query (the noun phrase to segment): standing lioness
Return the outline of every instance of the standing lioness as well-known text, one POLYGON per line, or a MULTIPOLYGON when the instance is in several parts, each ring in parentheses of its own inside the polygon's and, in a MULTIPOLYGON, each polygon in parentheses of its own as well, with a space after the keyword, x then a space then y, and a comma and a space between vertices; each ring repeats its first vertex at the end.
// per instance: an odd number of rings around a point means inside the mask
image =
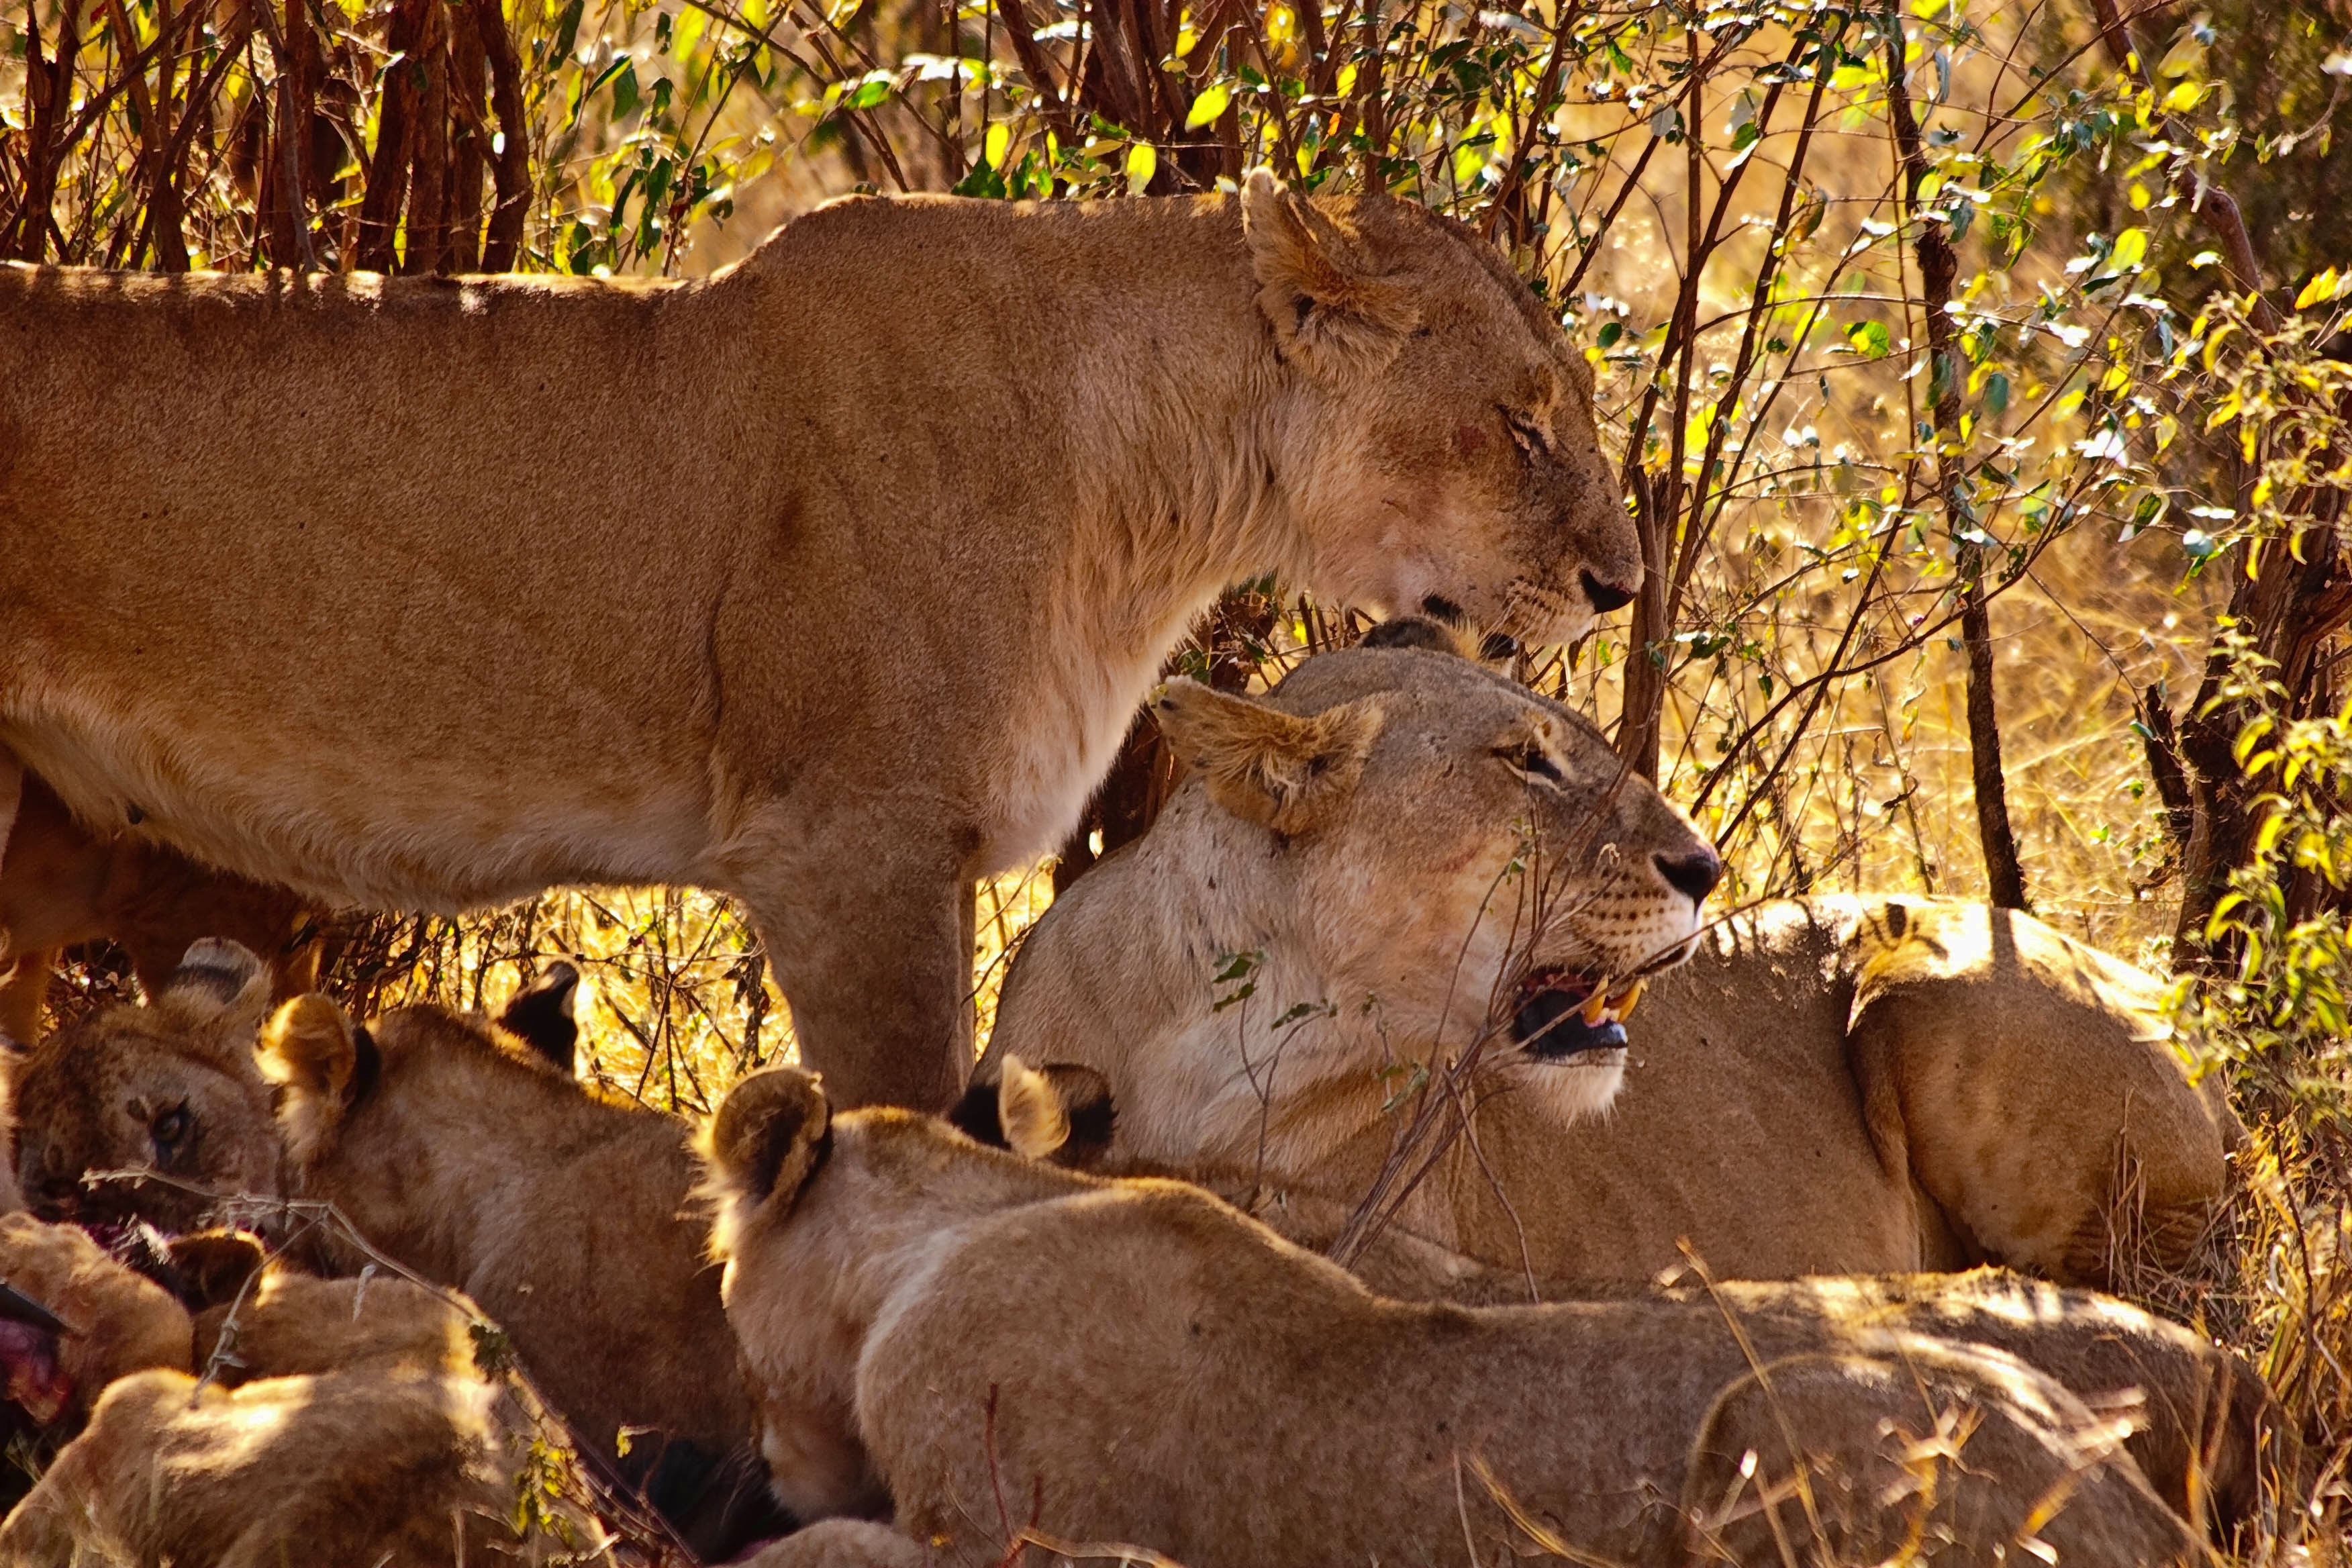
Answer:
MULTIPOLYGON (((740 897, 766 941, 807 1057, 844 1102, 946 1103, 967 1064, 970 879, 1039 851, 1069 829, 1174 639, 1223 584, 1267 569, 1339 601, 1391 610, 1434 604, 1533 642, 1574 637, 1640 582, 1639 546, 1595 440, 1588 368, 1503 258, 1461 226, 1385 197, 1305 202, 1260 172, 1238 196, 1087 205, 867 198, 819 208, 707 282, 130 275, 0 266, 0 744, 92 824, 130 826, 234 871, 322 899, 451 910, 580 880, 694 882, 740 897)), ((0 828, 12 810, 15 768, 0 764, 0 828)))

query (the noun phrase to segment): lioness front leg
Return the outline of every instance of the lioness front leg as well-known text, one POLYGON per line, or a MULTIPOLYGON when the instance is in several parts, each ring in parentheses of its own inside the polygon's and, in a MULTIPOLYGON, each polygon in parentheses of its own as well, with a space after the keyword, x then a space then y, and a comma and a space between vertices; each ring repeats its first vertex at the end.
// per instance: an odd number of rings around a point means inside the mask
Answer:
POLYGON ((919 872, 891 868, 878 853, 868 876, 836 876, 823 891, 804 882, 782 888, 771 898, 744 895, 779 984, 789 1001, 803 1066, 823 1074, 828 1100, 838 1108, 886 1103, 928 1110, 943 1110, 961 1095, 972 1061, 971 968, 973 905, 971 881, 955 862, 943 856, 919 872))

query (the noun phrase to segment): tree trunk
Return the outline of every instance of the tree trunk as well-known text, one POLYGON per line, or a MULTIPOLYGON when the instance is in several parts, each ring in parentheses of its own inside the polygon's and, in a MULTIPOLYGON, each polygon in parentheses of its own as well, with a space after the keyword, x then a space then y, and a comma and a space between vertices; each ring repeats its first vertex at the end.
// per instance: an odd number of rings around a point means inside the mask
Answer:
POLYGON ((1961 573, 1961 629, 1967 655, 1966 703, 1978 824, 1991 901, 1998 908, 2027 909, 2023 871, 2008 811, 1995 699, 1995 679, 1989 612, 1983 585, 1984 551, 1967 494, 1965 458, 1959 451, 1961 361, 1948 307, 1958 264, 1942 222, 1921 215, 1917 197, 1928 170, 1920 132, 1907 92, 1901 10, 1892 7, 1884 15, 1891 121, 1902 165, 1906 215, 1915 230, 1914 247, 1921 276, 1921 301, 1929 349, 1933 424, 1937 447, 1935 480, 1961 573))

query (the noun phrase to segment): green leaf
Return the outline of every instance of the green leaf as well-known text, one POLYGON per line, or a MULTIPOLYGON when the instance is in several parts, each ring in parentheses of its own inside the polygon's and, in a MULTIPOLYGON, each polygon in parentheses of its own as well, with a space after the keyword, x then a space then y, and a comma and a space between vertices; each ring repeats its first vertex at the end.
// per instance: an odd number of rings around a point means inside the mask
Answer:
POLYGON ((612 118, 615 121, 625 119, 635 111, 640 100, 641 95, 633 63, 625 63, 614 77, 612 82, 612 118))
POLYGON ((1856 321, 1847 325, 1843 333, 1855 352, 1874 360, 1884 358, 1891 352, 1891 336, 1885 324, 1875 321, 1856 321))

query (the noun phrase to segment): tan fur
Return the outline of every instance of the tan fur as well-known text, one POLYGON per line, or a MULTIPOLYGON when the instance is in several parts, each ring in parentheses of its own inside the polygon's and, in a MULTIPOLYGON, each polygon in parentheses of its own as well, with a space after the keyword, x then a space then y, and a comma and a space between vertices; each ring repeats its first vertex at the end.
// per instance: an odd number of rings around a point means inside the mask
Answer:
MULTIPOLYGON (((1623 1083, 1605 1118, 1570 1127, 1580 1107, 1494 1075, 1473 1124, 1405 1201, 1397 1223, 1442 1247, 1547 1278, 1643 1280, 1681 1264, 1682 1237, 1723 1278, 1896 1271, 1996 1260, 2073 1282, 2107 1281, 2111 1248, 2178 1264, 2227 1189, 2224 1151, 2240 1133, 2216 1077, 2193 1089, 2161 1015, 2161 984, 2025 916, 1948 900, 1820 898, 1769 904, 1713 923, 1689 963, 1656 977, 1631 1019, 1623 1083)), ((1389 1156, 1406 1117, 1391 1107, 1416 1065, 1460 1056, 1496 1001, 1487 944, 1512 913, 1481 915, 1481 899, 1520 838, 1528 792, 1486 787, 1492 710, 1434 699, 1404 722, 1389 690, 1400 669, 1443 671, 1465 692, 1490 678, 1444 655, 1399 648, 1310 659, 1283 685, 1277 705, 1302 713, 1368 701, 1389 705, 1346 819, 1268 854, 1255 818, 1225 807, 1205 778, 1185 784, 1145 838, 1080 878, 1029 934, 1005 981, 983 1082, 1000 1053, 1099 1069, 1118 1104, 1117 1154, 1177 1172, 1221 1168, 1276 1191, 1305 1189, 1352 1207, 1389 1156), (1264 950, 1246 1006, 1208 982, 1223 951, 1264 950)), ((1636 865, 1672 820, 1662 813, 1611 832, 1636 865)), ((1557 902, 1571 911, 1591 891, 1582 867, 1565 864, 1557 902)), ((1601 761, 1572 782, 1580 801, 1599 797, 1612 781, 1601 761)))
POLYGON ((473 908, 566 882, 695 882, 740 898, 765 939, 804 1050, 848 1099, 946 1104, 968 1067, 970 879, 1038 853, 1067 833, 1182 629, 1224 584, 1268 569, 1335 602, 1398 610, 1443 596, 1475 620, 1538 642, 1572 637, 1640 582, 1640 548, 1594 431, 1590 370, 1502 257, 1464 227, 1385 197, 1300 201, 1262 173, 1237 196, 1093 204, 853 198, 801 217, 722 276, 694 282, 190 275, 167 279, 0 266, 0 744, 79 814, 315 898, 402 909, 473 908), (564 486, 518 483, 551 450, 567 454, 564 486), (412 672, 461 669, 465 700, 412 672))
MULTIPOLYGON (((1673 1289, 1532 1278, 1522 1265, 1495 1266, 1433 1244, 1393 1224, 1375 1230, 1349 1261, 1349 1271, 1380 1296, 1465 1306, 1518 1305, 1572 1300, 1648 1300, 1696 1310, 1706 1333, 1727 1314, 1751 1327, 1769 1322, 1775 1342, 1835 1354, 1854 1331, 1885 1331, 1924 1335, 2012 1354, 2103 1412, 2130 1416, 2126 1446, 2160 1498, 2223 1539, 2260 1515, 2263 1474, 2295 1473, 2302 1457, 2263 1382, 2241 1359, 2197 1333, 2107 1296, 2051 1285, 1997 1269, 1769 1281, 1701 1281, 1673 1289)), ((1271 1189, 1246 1171, 1154 1169, 1107 1159, 1099 1147, 1070 1137, 1077 1115, 1100 1122, 1108 1096, 1091 1071, 1055 1063, 1035 1070, 1007 1055, 998 1088, 1000 1102, 1023 1101, 1020 1121, 1048 1131, 1021 1140, 1009 1107, 982 1141, 1086 1171, 1185 1178, 1241 1205, 1286 1240, 1327 1256, 1349 1227, 1355 1206, 1299 1189, 1271 1189)))
POLYGON ((476 1326, 493 1326, 478 1309, 395 1275, 380 1274, 365 1279, 323 1279, 289 1268, 258 1269, 249 1287, 207 1307, 194 1317, 193 1342, 196 1362, 226 1386, 235 1387, 257 1378, 305 1375, 365 1368, 438 1374, 476 1373, 476 1326))
POLYGON ((0 1528, 0 1565, 101 1563, 115 1568, 280 1568, 289 1562, 424 1568, 486 1562, 571 1563, 602 1559, 602 1528, 573 1502, 536 1490, 538 1478, 572 1462, 525 1390, 474 1367, 465 1344, 466 1313, 403 1281, 325 1281, 271 1274, 243 1310, 251 1320, 236 1345, 250 1365, 218 1364, 207 1384, 177 1371, 140 1372, 110 1386, 89 1422, 0 1528), (541 1517, 519 1532, 515 1504, 530 1486, 541 1517))
MULTIPOLYGON (((152 1163, 146 1115, 198 1082, 203 1108, 189 1156, 173 1173, 213 1193, 250 1194, 225 1212, 283 1232, 271 1206, 285 1198, 327 1199, 377 1248, 427 1279, 472 1297, 511 1336, 521 1362, 593 1453, 610 1456, 624 1426, 694 1442, 715 1458, 749 1442, 751 1421, 699 1226, 684 1210, 696 1170, 682 1121, 598 1098, 488 1027, 430 1007, 402 1008, 370 1026, 377 1068, 362 1083, 352 1026, 326 998, 308 995, 280 1007, 255 1043, 260 996, 205 1013, 200 994, 182 989, 149 1008, 116 1008, 97 1016, 58 1050, 45 1045, 25 1077, 22 1135, 40 1201, 70 1207, 87 1171, 152 1163)), ((100 1188, 173 1229, 189 1230, 222 1206, 142 1184, 100 1188)), ((366 1259, 325 1242, 323 1260, 354 1270, 366 1259)))
MULTIPOLYGON (((1833 1349, 1841 1334, 1874 1329, 1918 1334, 2000 1352, 2032 1366, 2098 1410, 2130 1417, 2126 1447, 2158 1495, 2177 1511, 2223 1536, 2259 1516, 2265 1462, 2274 1458, 2291 1472, 2298 1462, 2296 1436, 2284 1426, 2260 1377, 2242 1359, 2197 1333, 2115 1298, 2033 1280, 2000 1269, 1686 1285, 1668 1290, 1596 1290, 1593 1281, 1533 1281, 1519 1268, 1489 1267, 1388 1226, 1349 1267, 1375 1292, 1405 1300, 1489 1306, 1590 1299, 1667 1301, 1696 1310, 1701 1321, 1728 1313, 1750 1327, 1769 1323, 1780 1342, 1833 1349)), ((1339 1236, 1348 1215, 1301 1194, 1278 1205, 1262 1202, 1256 1215, 1286 1238, 1320 1253, 1339 1236)))
POLYGON ((235 941, 270 959, 276 994, 295 995, 315 985, 320 954, 297 897, 289 891, 210 870, 164 846, 126 835, 98 836, 76 821, 44 784, 28 776, 13 825, 0 840, 0 1034, 27 1048, 39 1038, 42 1006, 58 948, 109 938, 123 947, 142 986, 159 990, 193 942, 208 935, 235 941))
POLYGON ((171 1261, 198 1297, 221 1293, 194 1321, 193 1380, 188 1314, 156 1286, 102 1257, 79 1231, 13 1216, 0 1223, 0 1260, 14 1283, 92 1326, 64 1342, 99 1355, 111 1371, 90 1421, 0 1529, 0 1563, 173 1564, 173 1568, 297 1562, 417 1564, 514 1560, 569 1562, 598 1542, 599 1528, 571 1501, 541 1495, 552 1528, 519 1538, 511 1522, 525 1471, 557 1473, 573 1462, 528 1388, 477 1362, 475 1327, 488 1322, 473 1305, 395 1277, 332 1280, 268 1268, 252 1237, 214 1232, 174 1241, 171 1261), (32 1265, 79 1252, 70 1280, 32 1265), (94 1307, 91 1285, 104 1286, 106 1307, 94 1307))
MULTIPOLYGON (((1494 1495, 1575 1547, 1629 1563, 1685 1561, 1680 1497, 1694 1439, 1749 1426, 1709 1412, 1750 1363, 1719 1318, 1666 1302, 1475 1310, 1389 1301, 1196 1189, 1159 1180, 1101 1181, 982 1148, 935 1121, 890 1110, 813 1114, 811 1080, 790 1068, 746 1079, 719 1110, 709 1142, 730 1315, 743 1343, 780 1495, 807 1517, 864 1511, 889 1498, 898 1530, 950 1556, 987 1560, 1029 1523, 1064 1540, 1142 1545, 1192 1565, 1484 1561, 1534 1542, 1494 1495), (762 1177, 805 1166, 797 1190, 762 1177)), ((1982 1468, 1941 1468, 1957 1506, 1974 1558, 2012 1533, 2034 1501, 2068 1481, 2074 1500, 2044 1531, 2079 1565, 2201 1561, 2201 1552, 2114 1445, 2120 1434, 2053 1384, 2007 1358, 1900 1333, 1856 1330, 1843 1353, 1923 1375, 1917 1388, 1981 1421, 1982 1468)), ((1826 1469, 1874 1476, 1889 1439, 1878 1419, 1905 1414, 1881 1384, 1845 1405, 1848 1423, 1806 1422, 1826 1469)), ((1822 1329, 1790 1341, 1765 1323, 1751 1337, 1766 1363, 1818 1352, 1822 1329)), ((1834 1398, 1808 1385, 1808 1411, 1834 1413, 1834 1398)))

